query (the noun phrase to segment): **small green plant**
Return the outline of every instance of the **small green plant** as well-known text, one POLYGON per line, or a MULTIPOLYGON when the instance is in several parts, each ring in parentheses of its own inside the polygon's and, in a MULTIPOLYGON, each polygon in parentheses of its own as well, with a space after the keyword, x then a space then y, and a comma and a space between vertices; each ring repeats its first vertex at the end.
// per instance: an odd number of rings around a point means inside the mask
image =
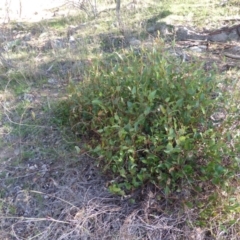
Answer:
POLYGON ((212 185, 223 185, 232 175, 234 164, 230 151, 227 145, 227 133, 224 129, 224 122, 218 126, 214 126, 210 116, 221 107, 224 100, 223 94, 218 94, 219 98, 213 97, 213 93, 221 91, 217 87, 217 81, 213 73, 206 73, 202 68, 195 64, 185 64, 164 54, 161 47, 150 50, 141 50, 140 55, 133 52, 118 54, 106 61, 97 61, 90 70, 87 78, 78 85, 71 85, 70 90, 70 96, 68 101, 70 120, 73 129, 78 135, 87 135, 89 140, 87 144, 88 149, 97 159, 102 171, 112 177, 110 191, 123 195, 127 192, 150 182, 164 189, 166 193, 182 189, 188 183, 188 187, 197 191, 201 190, 201 183, 206 183, 212 185))

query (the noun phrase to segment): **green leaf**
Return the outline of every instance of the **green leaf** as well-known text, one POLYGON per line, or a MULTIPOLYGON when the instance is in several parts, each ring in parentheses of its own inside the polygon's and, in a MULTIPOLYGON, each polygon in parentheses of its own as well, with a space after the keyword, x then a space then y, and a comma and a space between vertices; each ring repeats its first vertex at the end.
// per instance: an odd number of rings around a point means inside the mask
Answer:
POLYGON ((165 99, 165 102, 169 102, 170 101, 170 97, 169 97, 165 99))
POLYGON ((169 130, 168 136, 168 140, 173 140, 171 139, 175 138, 176 135, 174 130, 175 129, 171 128, 169 130))
POLYGON ((120 121, 120 119, 118 115, 117 114, 116 112, 114 115, 114 119, 118 121, 120 121))
POLYGON ((163 151, 168 154, 172 153, 173 149, 172 143, 169 142, 166 147, 166 150, 163 151))
POLYGON ((191 88, 188 88, 187 91, 188 94, 193 95, 196 93, 195 89, 191 88))
POLYGON ((151 111, 151 107, 147 106, 149 107, 145 107, 147 108, 144 110, 144 115, 148 115, 151 111))
POLYGON ((121 90, 121 86, 117 86, 116 89, 117 92, 120 92, 121 90))
POLYGON ((136 88, 135 85, 132 89, 132 95, 134 95, 135 97, 136 92, 136 88))
POLYGON ((127 105, 129 109, 131 109, 133 105, 133 103, 128 101, 127 100, 127 105))
POLYGON ((160 106, 159 105, 160 109, 164 115, 166 113, 166 109, 161 105, 160 106))
POLYGON ((101 101, 98 99, 94 99, 93 101, 92 99, 92 104, 95 105, 102 105, 102 101, 101 101))
POLYGON ((116 194, 120 194, 118 195, 124 196, 125 194, 125 192, 116 184, 112 184, 114 185, 110 185, 109 188, 110 192, 116 194))
POLYGON ((81 151, 81 149, 77 146, 75 146, 75 148, 78 155, 81 151))
POLYGON ((185 165, 183 169, 186 175, 191 174, 192 174, 193 170, 192 166, 190 165, 185 165))
POLYGON ((202 112, 205 116, 206 112, 203 106, 201 106, 201 107, 202 112))
POLYGON ((185 142, 186 138, 185 136, 180 136, 179 139, 180 142, 183 143, 185 142))
POLYGON ((119 171, 121 176, 125 178, 126 178, 126 172, 124 168, 121 168, 119 171))
POLYGON ((183 99, 179 99, 176 103, 176 104, 178 107, 182 107, 183 105, 183 99))
POLYGON ((144 180, 143 175, 144 174, 141 173, 137 174, 137 178, 141 181, 143 181, 144 180))
POLYGON ((155 90, 151 92, 148 96, 148 100, 151 102, 154 100, 157 90, 155 90))

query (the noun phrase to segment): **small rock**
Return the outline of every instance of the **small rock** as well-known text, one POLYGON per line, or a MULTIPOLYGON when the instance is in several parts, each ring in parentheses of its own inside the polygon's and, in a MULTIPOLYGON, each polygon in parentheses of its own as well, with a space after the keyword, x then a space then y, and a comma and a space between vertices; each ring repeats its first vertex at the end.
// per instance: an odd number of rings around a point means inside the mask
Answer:
POLYGON ((130 46, 137 46, 141 45, 141 41, 137 39, 134 38, 129 41, 130 46))
POLYGON ((224 0, 220 2, 219 5, 223 7, 226 6, 229 1, 230 0, 224 0))
POLYGON ((24 41, 30 41, 31 39, 31 35, 32 37, 31 33, 29 33, 23 36, 23 38, 24 41))
POLYGON ((147 27, 146 31, 147 29, 147 32, 152 33, 156 32, 155 31, 155 26, 151 26, 147 27))
POLYGON ((229 37, 225 32, 220 32, 222 33, 211 35, 209 36, 208 40, 216 42, 225 42, 227 41, 229 37))
POLYGON ((44 32, 40 34, 39 39, 43 39, 49 37, 49 33, 48 32, 44 32))
POLYGON ((30 166, 28 169, 31 171, 34 171, 35 169, 35 167, 34 166, 30 166))
POLYGON ((232 52, 232 53, 236 54, 240 54, 240 46, 234 46, 228 50, 231 50, 232 52))
POLYGON ((41 168, 42 172, 42 175, 45 175, 48 170, 48 166, 45 164, 43 164, 41 168))
POLYGON ((20 149, 15 149, 14 152, 14 153, 17 157, 20 153, 20 149))
POLYGON ((230 41, 238 41, 239 40, 239 36, 236 30, 233 31, 229 34, 228 39, 230 41))
POLYGON ((58 81, 56 79, 50 78, 49 80, 48 78, 48 83, 51 84, 56 84, 58 81))
POLYGON ((62 39, 55 39, 51 41, 51 47, 54 49, 58 49, 66 47, 66 45, 63 41, 62 39))
POLYGON ((70 36, 69 39, 69 43, 74 43, 75 42, 75 38, 72 36, 70 36))
POLYGON ((219 122, 224 120, 226 116, 223 112, 217 112, 211 115, 211 119, 215 122, 219 122))
POLYGON ((154 27, 155 29, 155 31, 159 31, 161 36, 165 36, 169 34, 173 29, 173 26, 169 25, 165 24, 167 23, 161 22, 157 22, 154 27))
POLYGON ((22 189, 22 187, 20 186, 15 186, 13 190, 14 192, 18 194, 22 189))
POLYGON ((190 47, 189 49, 194 52, 204 52, 202 51, 206 50, 207 47, 205 46, 192 46, 194 47, 190 47))
POLYGON ((38 167, 35 163, 35 165, 29 167, 30 172, 31 171, 33 171, 39 168, 38 167))
POLYGON ((190 29, 186 27, 179 27, 176 32, 176 36, 177 40, 185 40, 189 39, 206 40, 207 38, 207 36, 206 35, 197 33, 190 29))
POLYGON ((34 98, 34 95, 26 93, 24 93, 23 99, 27 101, 32 102, 34 98))

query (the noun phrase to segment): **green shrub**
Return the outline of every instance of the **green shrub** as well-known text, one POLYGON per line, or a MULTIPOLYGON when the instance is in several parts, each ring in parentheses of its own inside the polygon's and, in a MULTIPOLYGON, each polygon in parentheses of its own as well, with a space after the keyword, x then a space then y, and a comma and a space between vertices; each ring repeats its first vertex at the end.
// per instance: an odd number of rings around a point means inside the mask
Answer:
POLYGON ((161 48, 156 48, 152 50, 142 50, 137 54, 133 52, 118 54, 109 59, 98 61, 93 64, 85 81, 76 86, 72 85, 68 102, 70 109, 70 118, 74 131, 81 135, 89 136, 87 145, 91 153, 97 158, 97 162, 103 172, 112 178, 110 190, 116 193, 122 194, 139 187, 148 182, 152 183, 164 188, 166 193, 182 189, 187 183, 190 188, 200 190, 201 183, 206 183, 214 185, 221 185, 230 177, 234 164, 231 158, 231 154, 227 144, 227 132, 223 129, 224 122, 218 126, 214 126, 211 115, 223 107, 224 96, 217 87, 217 81, 213 73, 207 73, 197 64, 184 64, 177 60, 165 55, 161 48), (219 97, 213 97, 214 93, 219 97))

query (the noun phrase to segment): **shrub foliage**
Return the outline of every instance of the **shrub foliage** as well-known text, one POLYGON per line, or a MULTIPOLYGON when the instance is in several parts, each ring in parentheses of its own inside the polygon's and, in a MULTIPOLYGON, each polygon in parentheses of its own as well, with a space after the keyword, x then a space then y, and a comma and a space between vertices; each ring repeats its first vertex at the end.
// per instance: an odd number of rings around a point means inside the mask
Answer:
POLYGON ((218 88, 218 83, 213 73, 207 73, 197 64, 185 64, 164 54, 161 48, 155 48, 151 50, 142 50, 137 53, 133 51, 121 54, 115 53, 110 59, 97 61, 92 66, 84 81, 77 86, 72 85, 70 89, 70 96, 68 101, 71 124, 75 132, 89 137, 87 145, 89 150, 96 157, 97 161, 103 172, 112 177, 110 191, 120 194, 124 194, 149 182, 163 188, 166 193, 177 190, 181 190, 187 183, 189 188, 200 190, 201 183, 209 183, 215 185, 221 185, 231 174, 234 163, 231 157, 230 149, 227 145, 227 139, 229 135, 223 126, 225 121, 215 126, 211 118, 212 114, 219 110, 223 111, 223 95, 218 88))

